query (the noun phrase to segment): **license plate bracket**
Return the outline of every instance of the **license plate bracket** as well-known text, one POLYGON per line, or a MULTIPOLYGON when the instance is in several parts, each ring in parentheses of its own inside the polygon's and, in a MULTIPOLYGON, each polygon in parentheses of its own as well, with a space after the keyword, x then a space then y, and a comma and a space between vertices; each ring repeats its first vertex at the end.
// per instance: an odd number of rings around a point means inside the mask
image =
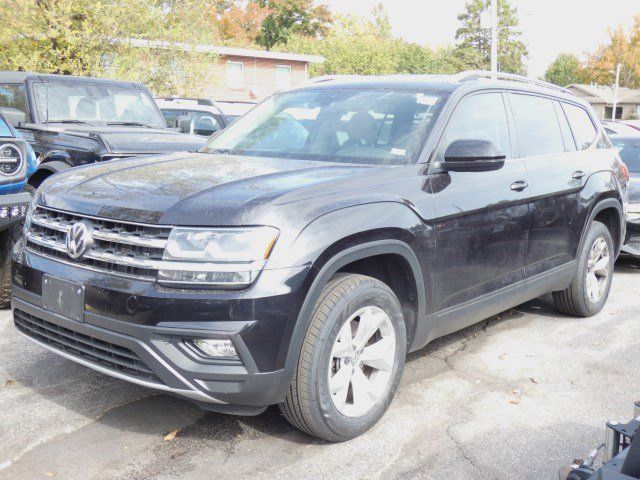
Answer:
POLYGON ((42 307, 52 312, 70 319, 81 322, 83 321, 85 289, 84 286, 80 284, 48 275, 44 275, 42 282, 42 307))

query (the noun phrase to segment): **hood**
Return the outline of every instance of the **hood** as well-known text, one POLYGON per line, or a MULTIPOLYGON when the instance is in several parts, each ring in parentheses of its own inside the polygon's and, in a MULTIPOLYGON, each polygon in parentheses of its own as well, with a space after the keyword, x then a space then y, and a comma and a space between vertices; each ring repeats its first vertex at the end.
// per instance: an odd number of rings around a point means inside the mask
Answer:
MULTIPOLYGON (((102 217, 139 222, 179 225, 205 225, 214 226, 258 224, 261 217, 259 213, 275 203, 299 204, 312 196, 320 196, 330 191, 325 188, 313 188, 319 185, 323 187, 329 182, 365 173, 371 170, 390 168, 284 159, 276 159, 230 155, 192 154, 176 154, 120 160, 73 169, 57 175, 41 191, 38 203, 59 209, 102 217)), ((342 184, 339 189, 346 190, 342 184)))
MULTIPOLYGON (((104 143, 110 153, 122 154, 139 153, 143 154, 154 153, 165 153, 181 151, 198 151, 207 141, 207 137, 180 133, 169 129, 128 126, 98 126, 79 124, 59 124, 51 123, 44 126, 48 131, 93 137, 99 137, 104 143)), ((42 129, 43 125, 27 125, 31 129, 42 129)))

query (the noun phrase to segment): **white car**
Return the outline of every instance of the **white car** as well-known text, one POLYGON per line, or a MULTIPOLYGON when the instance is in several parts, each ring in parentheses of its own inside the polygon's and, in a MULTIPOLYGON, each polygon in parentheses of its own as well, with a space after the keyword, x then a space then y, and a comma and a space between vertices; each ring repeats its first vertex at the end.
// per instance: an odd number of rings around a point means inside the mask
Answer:
POLYGON ((250 102, 215 102, 208 99, 186 98, 176 98, 171 97, 155 99, 169 127, 178 128, 181 132, 207 136, 223 129, 241 115, 253 107, 256 103, 250 102))

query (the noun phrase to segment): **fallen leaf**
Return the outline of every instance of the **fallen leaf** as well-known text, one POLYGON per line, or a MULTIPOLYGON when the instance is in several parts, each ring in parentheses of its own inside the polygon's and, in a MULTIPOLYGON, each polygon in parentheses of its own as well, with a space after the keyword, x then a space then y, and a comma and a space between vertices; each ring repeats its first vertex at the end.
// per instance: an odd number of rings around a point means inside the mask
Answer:
POLYGON ((509 401, 509 403, 515 405, 519 404, 519 400, 517 399, 513 399, 509 401))
POLYGON ((48 477, 55 477, 56 474, 52 472, 47 472, 44 474, 48 477))
POLYGON ((530 378, 530 379, 532 383, 538 384, 539 382, 537 378, 533 377, 530 378))
POLYGON ((175 429, 164 436, 163 440, 166 442, 173 441, 180 430, 181 429, 175 429))
POLYGON ((500 354, 498 358, 501 360, 505 360, 503 359, 505 358, 507 354, 506 352, 501 354, 500 354))
POLYGON ((16 384, 16 381, 12 379, 6 379, 0 386, 3 387, 12 385, 16 384))

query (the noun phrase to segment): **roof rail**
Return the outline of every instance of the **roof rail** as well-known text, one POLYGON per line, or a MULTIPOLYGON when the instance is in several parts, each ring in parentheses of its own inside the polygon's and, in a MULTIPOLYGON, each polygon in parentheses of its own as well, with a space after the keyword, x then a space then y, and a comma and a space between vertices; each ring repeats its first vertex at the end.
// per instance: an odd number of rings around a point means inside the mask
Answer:
POLYGON ((467 70, 454 75, 453 76, 454 81, 466 81, 475 80, 481 78, 485 78, 518 82, 537 86, 562 92, 567 94, 574 95, 573 92, 563 87, 541 80, 534 79, 523 75, 499 72, 495 72, 480 70, 467 70))

